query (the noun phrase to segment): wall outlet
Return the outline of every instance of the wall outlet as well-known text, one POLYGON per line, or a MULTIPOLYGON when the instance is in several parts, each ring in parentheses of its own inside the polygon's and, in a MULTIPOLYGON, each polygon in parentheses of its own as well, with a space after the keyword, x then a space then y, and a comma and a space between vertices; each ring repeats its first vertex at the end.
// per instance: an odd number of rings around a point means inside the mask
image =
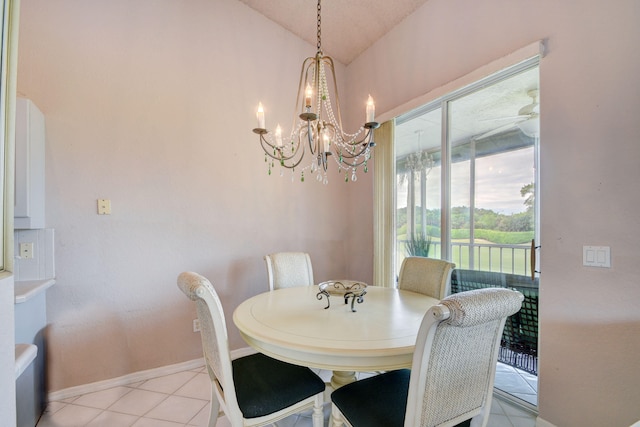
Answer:
POLYGON ((200 332, 200 323, 199 319, 194 319, 193 322, 193 332, 200 332))
POLYGON ((101 215, 111 215, 111 200, 109 199, 98 199, 97 203, 98 205, 98 214, 101 215))

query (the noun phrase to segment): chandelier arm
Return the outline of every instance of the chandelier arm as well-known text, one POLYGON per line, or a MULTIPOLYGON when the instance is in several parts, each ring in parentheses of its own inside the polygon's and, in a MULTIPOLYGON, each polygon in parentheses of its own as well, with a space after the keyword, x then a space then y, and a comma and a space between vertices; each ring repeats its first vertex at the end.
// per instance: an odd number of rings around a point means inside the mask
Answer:
POLYGON ((336 157, 335 161, 338 166, 338 167, 348 169, 346 168, 350 168, 354 169, 359 167, 367 163, 370 159, 371 155, 369 154, 364 154, 366 155, 362 156, 362 160, 358 161, 354 160, 358 158, 356 158, 355 157, 353 161, 345 161, 343 157, 341 161, 339 157, 336 157))
POLYGON ((343 157, 352 158, 358 157, 364 153, 369 149, 375 146, 375 142, 373 140, 373 128, 370 128, 362 139, 353 143, 344 143, 346 149, 353 149, 357 147, 361 147, 359 151, 353 153, 347 150, 347 155, 343 154, 343 157))
POLYGON ((304 158, 304 147, 303 150, 303 154, 295 163, 288 165, 283 162, 285 161, 281 161, 280 164, 281 166, 289 169, 293 169, 297 167, 302 161, 304 158))
POLYGON ((289 168, 295 167, 300 164, 300 163, 304 157, 305 151, 304 146, 302 146, 302 153, 300 157, 297 162, 290 166, 283 163, 296 157, 300 146, 298 145, 292 155, 288 156, 284 155, 283 151, 284 151, 283 147, 279 147, 270 143, 261 133, 260 139, 263 150, 267 156, 275 160, 279 161, 282 166, 289 168), (274 150, 280 155, 276 155, 272 154, 274 150))
MULTIPOLYGON (((345 145, 354 148, 360 146, 364 148, 359 152, 363 152, 366 148, 375 146, 375 142, 373 142, 373 128, 368 128, 363 138, 359 140, 351 142, 344 142, 345 145)), ((364 128, 357 132, 360 133, 364 128)))

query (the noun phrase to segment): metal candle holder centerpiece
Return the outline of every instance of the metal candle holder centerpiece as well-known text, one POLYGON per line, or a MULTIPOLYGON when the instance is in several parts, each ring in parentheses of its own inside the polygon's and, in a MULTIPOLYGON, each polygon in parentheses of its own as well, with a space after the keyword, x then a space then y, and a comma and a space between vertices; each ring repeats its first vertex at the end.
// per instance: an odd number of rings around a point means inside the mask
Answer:
POLYGON ((357 311, 354 307, 355 302, 362 303, 364 300, 364 296, 366 293, 367 284, 365 283, 351 280, 336 280, 334 281, 327 281, 319 284, 319 291, 317 295, 317 299, 320 300, 325 296, 327 300, 326 310, 330 307, 330 296, 335 295, 344 298, 344 303, 347 304, 351 298, 351 311, 356 312, 357 311))

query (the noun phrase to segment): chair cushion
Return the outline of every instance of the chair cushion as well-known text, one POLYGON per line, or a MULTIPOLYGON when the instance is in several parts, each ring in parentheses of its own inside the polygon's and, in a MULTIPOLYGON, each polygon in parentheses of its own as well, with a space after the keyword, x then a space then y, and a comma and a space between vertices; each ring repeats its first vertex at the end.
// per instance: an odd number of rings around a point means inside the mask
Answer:
POLYGON ((232 360, 232 368, 236 391, 237 401, 244 418, 255 418, 274 413, 321 392, 325 390, 325 383, 314 373, 308 368, 291 364, 274 359, 260 353, 258 353, 232 360))
POLYGON ((391 371, 346 385, 338 389, 331 394, 331 400, 338 407, 350 424, 354 426, 403 427, 405 418, 409 383, 411 370, 407 369, 391 371))

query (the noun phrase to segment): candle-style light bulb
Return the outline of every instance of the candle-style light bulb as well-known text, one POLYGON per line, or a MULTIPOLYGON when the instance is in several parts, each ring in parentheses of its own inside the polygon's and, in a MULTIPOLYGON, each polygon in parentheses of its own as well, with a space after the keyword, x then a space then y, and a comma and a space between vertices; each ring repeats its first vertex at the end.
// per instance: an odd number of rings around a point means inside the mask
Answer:
POLYGON ((276 143, 278 147, 282 147, 283 143, 282 142, 282 130, 279 124, 278 123, 275 133, 276 143))
POLYGON ((312 107, 311 106, 311 104, 313 92, 311 87, 310 84, 307 84, 305 91, 305 106, 308 108, 312 107))
POLYGON ((264 110, 262 105, 260 101, 258 107, 257 111, 258 127, 260 129, 265 129, 265 121, 264 110))
POLYGON ((326 131, 324 131, 322 135, 323 144, 324 148, 324 152, 329 152, 330 150, 330 139, 326 131))
POLYGON ((375 114, 375 105, 372 97, 369 95, 366 106, 366 119, 365 123, 367 123, 374 122, 375 114))

